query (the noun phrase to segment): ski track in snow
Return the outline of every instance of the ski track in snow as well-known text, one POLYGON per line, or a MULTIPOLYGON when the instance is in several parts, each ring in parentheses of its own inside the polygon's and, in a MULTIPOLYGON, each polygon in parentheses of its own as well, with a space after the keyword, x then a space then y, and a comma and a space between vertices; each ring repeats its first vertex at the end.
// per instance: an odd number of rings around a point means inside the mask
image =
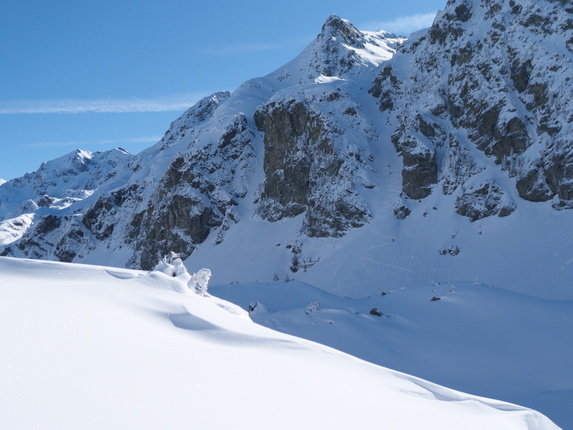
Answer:
MULTIPOLYGON (((365 247, 354 252, 354 255, 367 262, 381 266, 385 269, 375 271, 379 276, 358 282, 350 285, 350 287, 378 281, 382 281, 393 276, 397 273, 402 274, 409 272, 412 269, 384 262, 381 258, 376 258, 376 256, 382 253, 375 252, 394 244, 395 236, 394 231, 396 220, 393 212, 394 202, 390 199, 379 199, 373 208, 374 218, 372 224, 377 223, 369 231, 380 238, 380 243, 377 245, 365 247)), ((401 180, 399 175, 386 174, 383 184, 389 194, 394 195, 399 195, 401 188, 401 180)))

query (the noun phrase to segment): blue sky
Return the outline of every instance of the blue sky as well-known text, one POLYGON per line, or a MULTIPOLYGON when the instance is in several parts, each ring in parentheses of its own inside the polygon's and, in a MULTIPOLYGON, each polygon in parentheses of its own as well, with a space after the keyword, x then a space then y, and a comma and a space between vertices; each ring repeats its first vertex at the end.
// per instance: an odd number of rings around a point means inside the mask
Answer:
POLYGON ((268 74, 293 58, 314 38, 329 15, 335 13, 364 30, 383 29, 406 35, 412 31, 430 25, 434 13, 445 6, 446 0, 353 0, 307 1, 297 0, 268 2, 259 0, 197 2, 188 0, 2 0, 0 9, 0 178, 11 179, 37 169, 42 162, 61 156, 77 148, 92 151, 103 151, 119 146, 136 153, 158 141, 171 122, 201 97, 219 90, 233 90, 246 80, 268 74))

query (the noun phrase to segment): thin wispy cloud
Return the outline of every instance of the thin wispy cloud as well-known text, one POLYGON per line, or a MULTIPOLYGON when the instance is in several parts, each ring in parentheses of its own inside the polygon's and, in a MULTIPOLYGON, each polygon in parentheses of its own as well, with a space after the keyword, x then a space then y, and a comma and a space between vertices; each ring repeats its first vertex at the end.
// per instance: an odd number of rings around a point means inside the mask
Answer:
POLYGON ((93 100, 81 99, 30 100, 20 101, 0 101, 0 114, 69 114, 92 113, 128 113, 159 112, 180 111, 188 108, 206 94, 193 93, 189 94, 159 98, 143 99, 139 98, 119 99, 97 99, 93 100))
POLYGON ((372 22, 363 25, 362 27, 369 30, 383 30, 402 35, 408 35, 414 32, 431 26, 438 11, 435 11, 423 14, 416 14, 408 16, 399 17, 393 20, 388 21, 372 22))
POLYGON ((69 141, 35 142, 23 144, 22 147, 35 148, 64 147, 84 147, 98 145, 106 146, 132 144, 146 144, 158 142, 161 138, 161 136, 144 136, 140 137, 135 137, 119 139, 84 140, 80 141, 77 140, 69 141))

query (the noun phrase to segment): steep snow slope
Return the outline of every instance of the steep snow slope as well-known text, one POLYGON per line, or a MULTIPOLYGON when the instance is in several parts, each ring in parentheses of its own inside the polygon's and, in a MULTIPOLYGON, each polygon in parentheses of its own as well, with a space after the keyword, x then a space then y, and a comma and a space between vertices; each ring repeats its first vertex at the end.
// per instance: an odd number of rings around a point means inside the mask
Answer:
POLYGON ((327 347, 275 332, 252 323, 246 312, 223 300, 184 292, 185 283, 157 272, 150 273, 120 269, 0 258, 0 340, 4 348, 0 358, 0 418, 5 428, 29 429, 34 428, 131 428, 288 429, 301 425, 319 428, 364 428, 374 425, 390 428, 413 429, 558 429, 553 423, 540 413, 507 403, 472 396, 364 362, 327 347))

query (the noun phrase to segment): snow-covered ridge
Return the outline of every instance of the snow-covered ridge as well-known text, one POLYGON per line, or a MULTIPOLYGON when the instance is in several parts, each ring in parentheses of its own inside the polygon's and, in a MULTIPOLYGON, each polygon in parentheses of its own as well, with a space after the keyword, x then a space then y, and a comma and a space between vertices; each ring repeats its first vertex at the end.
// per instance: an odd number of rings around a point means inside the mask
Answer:
POLYGON ((35 213, 33 224, 6 225, 1 254, 7 255, 150 268, 164 255, 174 250, 187 259, 231 265, 233 270, 215 270, 221 281, 298 277, 317 286, 353 296, 367 295, 382 282, 401 287, 451 280, 472 280, 545 297, 571 298, 569 244, 558 239, 572 224, 570 213, 551 209, 566 207, 569 145, 565 141, 570 125, 563 119, 561 129, 553 134, 553 117, 566 118, 571 99, 550 90, 562 82, 564 94, 571 90, 567 70, 555 62, 569 61, 567 21, 557 2, 541 2, 537 13, 530 2, 514 9, 508 1, 475 2, 449 2, 430 30, 418 34, 401 49, 404 40, 382 32, 361 32, 347 21, 332 15, 318 36, 300 56, 267 76, 248 81, 231 94, 222 91, 204 99, 175 121, 160 142, 134 157, 119 151, 90 155, 78 152, 46 164, 38 171, 0 187, 0 211, 2 222, 35 213), (557 194, 547 202, 536 202, 526 189, 551 197, 535 178, 540 178, 557 194), (273 263, 249 270, 253 256, 263 256, 273 263), (539 88, 544 71, 551 77, 545 100, 539 88), (263 228, 268 236, 245 242, 263 228), (510 50, 523 41, 532 49, 510 50), (472 109, 478 109, 479 122, 472 121, 472 109), (237 246, 247 251, 237 257, 237 246))
POLYGON ((48 429, 155 428, 264 429, 288 429, 301 425, 319 428, 365 428, 377 422, 399 429, 493 429, 554 430, 559 428, 542 414, 519 406, 454 391, 420 379, 370 364, 327 347, 267 329, 252 322, 245 311, 220 299, 182 292, 181 280, 156 272, 149 273, 120 269, 0 258, 2 281, 0 307, 0 341, 4 347, 0 359, 0 413, 4 427, 26 429, 39 426, 48 429))
POLYGON ((31 201, 26 207, 45 207, 53 205, 56 200, 68 199, 70 203, 75 199, 80 201, 104 185, 115 184, 124 180, 130 174, 126 170, 127 164, 133 155, 119 147, 109 151, 93 153, 78 149, 56 159, 42 163, 38 170, 4 183, 0 197, 0 219, 18 216, 28 209, 20 205, 27 201, 31 201))

